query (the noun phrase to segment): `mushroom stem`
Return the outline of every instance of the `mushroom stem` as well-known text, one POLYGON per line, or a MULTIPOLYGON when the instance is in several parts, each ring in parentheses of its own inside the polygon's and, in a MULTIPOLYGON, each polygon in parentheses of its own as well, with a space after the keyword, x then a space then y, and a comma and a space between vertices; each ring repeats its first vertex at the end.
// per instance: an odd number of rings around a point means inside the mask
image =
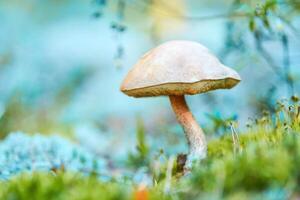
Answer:
POLYGON ((205 136, 203 131, 196 121, 189 109, 189 108, 187 104, 183 95, 178 96, 172 95, 170 95, 169 97, 174 112, 175 112, 177 120, 181 125, 182 126, 188 141, 189 149, 188 161, 190 162, 192 160, 196 159, 198 160, 205 157, 206 156, 207 146, 205 136))

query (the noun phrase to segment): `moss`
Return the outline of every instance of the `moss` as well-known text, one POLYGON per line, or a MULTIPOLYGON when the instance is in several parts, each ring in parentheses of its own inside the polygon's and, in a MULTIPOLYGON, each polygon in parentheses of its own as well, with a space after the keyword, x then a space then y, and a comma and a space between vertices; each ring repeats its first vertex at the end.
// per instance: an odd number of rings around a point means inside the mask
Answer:
POLYGON ((216 195, 222 198, 237 199, 269 199, 265 195, 269 194, 269 192, 279 188, 281 195, 286 195, 282 199, 286 199, 292 194, 299 190, 299 182, 300 173, 298 169, 300 162, 300 134, 299 105, 288 106, 282 105, 274 115, 265 115, 255 121, 244 133, 240 133, 238 139, 234 142, 230 133, 220 138, 216 138, 210 141, 208 145, 208 157, 195 167, 192 174, 188 181, 190 193, 185 193, 183 197, 194 198, 200 196, 204 198, 208 196, 211 197, 216 195), (242 198, 241 195, 248 197, 242 198))
MULTIPOLYGON (((36 199, 76 199, 150 199, 154 200, 163 199, 267 199, 288 199, 299 196, 300 186, 300 120, 299 105, 294 105, 292 109, 282 106, 272 115, 267 114, 254 121, 247 130, 232 137, 233 132, 211 140, 208 146, 208 157, 195 165, 190 175, 178 178, 176 168, 168 169, 167 164, 168 158, 163 162, 158 159, 150 158, 147 166, 153 185, 140 189, 140 183, 134 183, 134 177, 127 177, 126 181, 122 180, 102 182, 98 178, 91 176, 84 176, 80 174, 60 173, 55 175, 47 173, 21 175, 0 184, 0 199, 11 199, 15 200, 36 199), (153 162, 159 162, 159 167, 154 168, 153 162), (173 171, 174 177, 169 176, 173 171)), ((141 137, 140 144, 145 139, 141 137)))
POLYGON ((25 171, 29 172, 44 171, 54 171, 62 169, 69 171, 79 172, 87 174, 96 173, 100 176, 105 175, 106 168, 106 161, 104 158, 98 157, 84 148, 61 137, 53 135, 49 137, 38 134, 31 136, 21 132, 16 132, 10 134, 7 138, 0 143, 0 180, 7 179, 15 175, 25 171))
POLYGON ((12 179, 8 182, 0 182, 0 199, 23 200, 53 200, 63 200, 67 199, 78 200, 88 200, 105 199, 109 200, 126 199, 131 199, 131 191, 123 185, 112 182, 107 183, 99 181, 96 177, 92 176, 86 177, 80 174, 63 173, 59 173, 55 175, 48 173, 35 173, 33 174, 24 174, 20 176, 16 177, 12 179))

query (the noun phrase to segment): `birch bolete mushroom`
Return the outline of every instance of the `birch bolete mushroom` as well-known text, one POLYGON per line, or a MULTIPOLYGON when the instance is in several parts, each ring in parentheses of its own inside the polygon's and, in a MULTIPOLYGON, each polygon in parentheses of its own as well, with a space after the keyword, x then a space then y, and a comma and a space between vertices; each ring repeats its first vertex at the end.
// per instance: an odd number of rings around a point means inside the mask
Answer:
POLYGON ((240 82, 240 77, 236 71, 225 66, 205 47, 197 42, 187 41, 169 41, 147 52, 133 67, 124 80, 121 86, 121 91, 129 96, 138 97, 168 96, 177 119, 183 128, 189 145, 188 161, 192 158, 200 159, 206 157, 207 145, 204 133, 198 124, 190 111, 185 99, 184 95, 193 95, 219 89, 230 89, 240 82))

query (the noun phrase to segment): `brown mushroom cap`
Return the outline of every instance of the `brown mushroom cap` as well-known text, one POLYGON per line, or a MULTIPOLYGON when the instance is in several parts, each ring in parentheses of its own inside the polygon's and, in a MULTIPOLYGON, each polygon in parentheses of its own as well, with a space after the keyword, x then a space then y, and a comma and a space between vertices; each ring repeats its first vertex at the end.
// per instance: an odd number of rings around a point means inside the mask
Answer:
POLYGON ((130 96, 136 97, 182 95, 192 95, 218 89, 228 89, 234 87, 241 79, 237 72, 225 66, 204 46, 198 43, 190 41, 169 41, 147 52, 135 65, 125 78, 121 86, 121 91, 130 96))

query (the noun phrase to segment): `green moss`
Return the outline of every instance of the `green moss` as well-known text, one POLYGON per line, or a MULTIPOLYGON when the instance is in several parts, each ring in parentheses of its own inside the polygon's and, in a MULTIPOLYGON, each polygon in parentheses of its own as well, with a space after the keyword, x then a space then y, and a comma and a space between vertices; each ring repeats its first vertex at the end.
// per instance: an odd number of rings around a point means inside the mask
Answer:
MULTIPOLYGON (((288 199, 300 193, 300 173, 299 169, 300 163, 300 110, 298 105, 292 106, 280 106, 274 115, 266 114, 252 123, 249 128, 242 133, 237 131, 236 137, 232 137, 233 131, 221 137, 210 140, 208 147, 208 157, 195 165, 190 175, 178 178, 176 174, 176 168, 168 169, 167 162, 160 162, 160 168, 155 168, 152 162, 160 161, 153 158, 148 159, 150 163, 144 165, 149 168, 149 175, 153 182, 153 186, 148 186, 144 192, 138 193, 145 199, 157 200, 162 199, 265 199, 288 199), (174 176, 170 179, 166 178, 173 172, 174 176), (156 177, 158 173, 160 178, 156 177)), ((102 182, 94 177, 85 177, 79 174, 60 173, 56 175, 44 174, 22 175, 0 184, 0 199, 24 200, 47 199, 56 199, 60 200, 71 199, 131 199, 137 194, 139 183, 132 182, 133 177, 128 177, 127 181, 117 181, 102 182)), ((146 147, 144 137, 139 137, 139 147, 146 147)), ((143 161, 145 157, 140 156, 143 161)), ((139 128, 139 132, 143 133, 139 128)), ((143 163, 139 161, 137 164, 143 163)))
MULTIPOLYGON (((199 196, 213 195, 217 193, 223 198, 238 199, 269 199, 262 194, 280 187, 280 190, 285 191, 286 196, 280 199, 288 198, 288 192, 293 193, 299 190, 299 181, 300 173, 298 169, 300 162, 300 137, 299 126, 300 128, 299 113, 295 115, 292 109, 286 110, 284 106, 273 121, 271 116, 259 119, 244 133, 239 134, 238 144, 234 144, 231 134, 215 139, 211 140, 208 146, 208 158, 204 160, 197 166, 196 166, 190 179, 191 191, 196 191, 194 195, 199 196), (236 147, 239 151, 233 151, 236 147), (248 196, 244 198, 240 196, 248 196)), ((300 108, 298 106, 294 106, 295 110, 300 108)))
POLYGON ((55 175, 47 173, 37 173, 33 174, 25 174, 18 176, 14 178, 8 182, 0 182, 0 199, 15 200, 64 200, 68 199, 77 200, 88 200, 105 199, 109 200, 126 199, 130 199, 131 195, 131 191, 125 187, 127 185, 118 184, 115 182, 100 182, 97 178, 92 176, 88 177, 85 177, 79 174, 61 173, 55 175))

